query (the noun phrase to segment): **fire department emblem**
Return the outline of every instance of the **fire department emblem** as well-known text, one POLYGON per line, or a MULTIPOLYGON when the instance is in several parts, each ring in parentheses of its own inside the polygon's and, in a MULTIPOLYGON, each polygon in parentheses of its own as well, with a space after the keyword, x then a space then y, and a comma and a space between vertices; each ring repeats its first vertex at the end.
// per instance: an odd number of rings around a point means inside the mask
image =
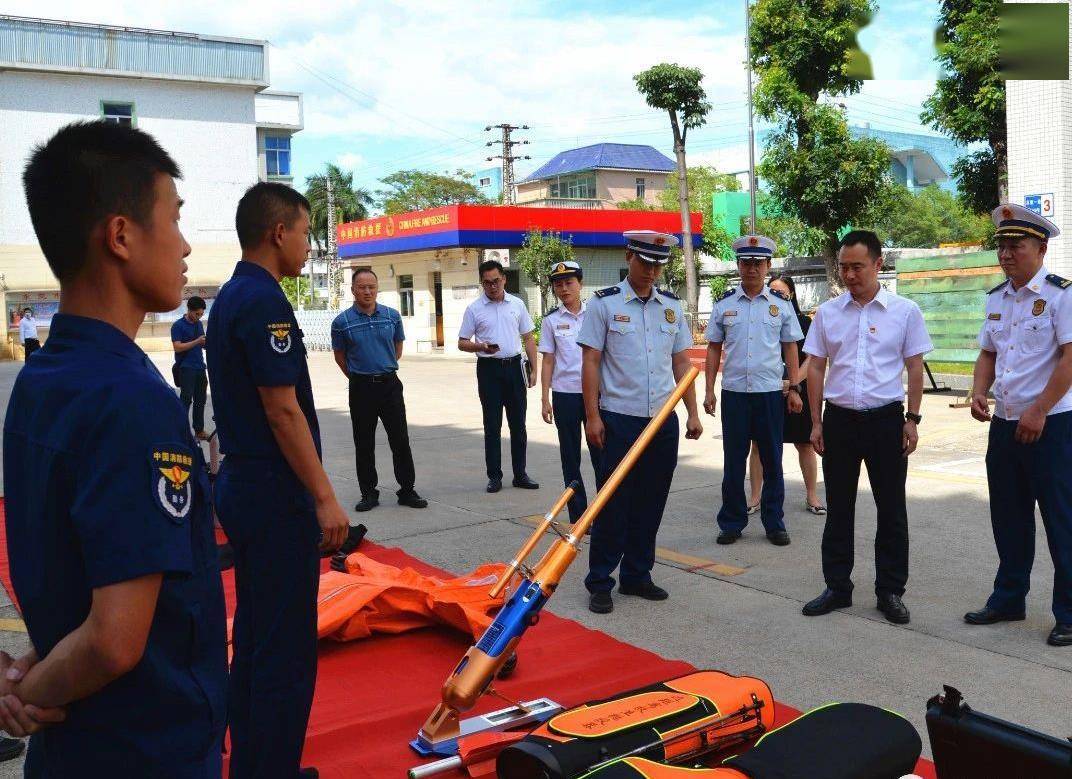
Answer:
POLYGON ((666 239, 660 236, 661 237, 656 237, 654 240, 654 245, 658 246, 662 246, 666 243, 666 239))
POLYGON ((193 466, 193 458, 190 452, 184 447, 170 445, 153 447, 151 457, 151 470, 153 482, 153 494, 160 508, 171 518, 176 521, 184 519, 189 513, 192 503, 192 494, 191 477, 193 466))
POLYGON ((777 306, 773 304, 769 306, 769 312, 772 317, 779 316, 780 310, 777 306))
POLYGON ((754 247, 758 246, 759 242, 757 237, 753 236, 749 238, 749 245, 753 247, 754 247))
POLYGON ((1035 301, 1033 305, 1032 310, 1033 315, 1038 316, 1044 312, 1046 307, 1046 303, 1045 299, 1040 298, 1035 301))
POLYGON ((1013 217, 1013 213, 1012 209, 1007 206, 1002 208, 1001 214, 1004 219, 1010 219, 1013 217))
POLYGON ((557 273, 562 273, 566 271, 566 266, 562 263, 560 263, 556 266, 555 271, 557 273))
POLYGON ((291 349, 292 343, 292 339, 290 331, 291 326, 290 323, 274 323, 267 326, 269 337, 269 344, 274 351, 280 354, 285 354, 291 349))
POLYGON ((387 218, 385 229, 388 236, 389 237, 393 236, 395 231, 395 223, 392 215, 387 218))
POLYGON ((667 322, 668 323, 672 324, 676 322, 676 312, 670 308, 666 308, 664 311, 664 315, 667 322))

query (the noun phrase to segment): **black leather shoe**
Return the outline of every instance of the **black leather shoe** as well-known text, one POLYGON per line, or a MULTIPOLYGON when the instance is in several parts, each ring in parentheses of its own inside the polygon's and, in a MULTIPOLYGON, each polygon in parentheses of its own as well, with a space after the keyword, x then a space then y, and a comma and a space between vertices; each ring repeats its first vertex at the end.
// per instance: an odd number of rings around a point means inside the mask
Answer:
POLYGON ((662 601, 668 599, 669 593, 665 590, 661 588, 649 581, 641 585, 633 586, 619 585, 619 593, 623 595, 634 596, 653 601, 662 601))
POLYGON ((770 543, 776 546, 785 546, 791 543, 790 537, 787 531, 782 530, 766 534, 770 543))
POLYGON ((805 616, 815 616, 824 615, 834 610, 851 606, 852 602, 851 594, 836 592, 826 588, 821 595, 809 602, 803 607, 802 612, 805 616))
POLYGON ((1057 623, 1047 638, 1047 643, 1052 646, 1072 646, 1072 623, 1057 623))
POLYGON ((423 499, 420 495, 411 489, 409 492, 398 494, 398 504, 406 506, 416 509, 422 509, 428 506, 427 500, 423 499))
POLYGON ((512 482, 513 487, 517 488, 534 490, 539 488, 539 484, 531 479, 527 474, 523 476, 514 478, 512 482))
POLYGON ((593 613, 602 614, 606 614, 612 612, 614 607, 612 598, 610 592, 598 592, 590 594, 589 608, 593 613))
POLYGON ((502 488, 502 483, 501 479, 489 479, 486 489, 486 492, 491 493, 495 493, 499 492, 502 488))
POLYGON ((25 748, 25 742, 20 739, 0 736, 0 762, 11 760, 20 756, 23 752, 25 748))
POLYGON ((904 605, 900 597, 892 594, 879 595, 877 602, 877 609, 882 612, 888 621, 895 624, 908 624, 910 621, 910 614, 908 609, 904 605))
POLYGON ((363 495, 361 500, 355 505, 354 510, 358 512, 366 512, 374 508, 379 505, 378 494, 370 494, 368 495, 363 495))
POLYGON ((319 779, 319 772, 317 768, 313 767, 308 767, 299 769, 299 779, 319 779))
POLYGON ((727 545, 735 543, 739 539, 741 538, 741 531, 721 531, 717 537, 716 542, 721 545, 727 545))
POLYGON ((1006 613, 995 610, 988 607, 985 607, 980 610, 969 612, 964 615, 964 621, 969 624, 976 625, 989 625, 1005 621, 1021 621, 1025 619, 1025 613, 1006 613))

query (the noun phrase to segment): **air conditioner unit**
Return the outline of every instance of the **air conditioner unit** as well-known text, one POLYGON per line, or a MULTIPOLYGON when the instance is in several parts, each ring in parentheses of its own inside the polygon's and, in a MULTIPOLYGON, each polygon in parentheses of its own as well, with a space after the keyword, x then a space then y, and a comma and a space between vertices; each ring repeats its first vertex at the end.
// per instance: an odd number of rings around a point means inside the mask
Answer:
POLYGON ((485 249, 483 253, 483 261, 494 260, 499 262, 505 267, 510 267, 510 250, 505 248, 503 249, 485 249))

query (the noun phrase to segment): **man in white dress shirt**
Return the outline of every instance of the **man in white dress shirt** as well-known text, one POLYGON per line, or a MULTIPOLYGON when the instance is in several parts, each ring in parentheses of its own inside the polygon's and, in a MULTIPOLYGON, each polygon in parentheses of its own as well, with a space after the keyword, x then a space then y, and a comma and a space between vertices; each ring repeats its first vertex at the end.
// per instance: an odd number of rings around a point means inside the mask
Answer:
POLYGON ((1049 239, 1060 233, 1054 223, 1019 206, 1004 203, 994 210, 999 261, 1008 278, 986 296, 986 317, 979 337, 980 351, 974 373, 971 415, 981 421, 991 421, 986 459, 992 527, 1000 562, 991 595, 984 608, 963 615, 966 622, 977 625, 1023 620, 1034 554, 1036 502, 1039 507, 1055 569, 1052 608, 1056 623, 1047 640, 1052 646, 1072 646, 1072 468, 1072 281, 1048 272, 1044 262, 1049 239), (993 385, 996 410, 991 418, 986 395, 993 385))
POLYGON ((881 244, 873 232, 854 229, 841 240, 838 256, 839 274, 847 291, 820 306, 805 342, 804 351, 811 356, 808 373, 808 391, 813 423, 811 442, 822 458, 828 509, 822 543, 822 566, 827 589, 803 607, 803 615, 814 616, 852 605, 855 503, 861 463, 865 463, 877 509, 877 533, 875 541, 877 607, 891 623, 906 624, 911 618, 901 599, 908 579, 908 534, 905 490, 908 456, 917 448, 923 376, 923 355, 933 348, 918 305, 883 289, 878 278, 882 263, 881 244), (901 373, 908 369, 907 414, 901 373))
POLYGON ((503 474, 501 466, 501 428, 504 407, 510 432, 513 486, 524 489, 536 489, 540 486, 528 476, 526 470, 527 434, 525 424, 527 405, 527 389, 535 386, 536 347, 533 321, 523 301, 505 291, 506 276, 502 264, 491 259, 480 264, 479 271, 483 294, 466 308, 459 333, 458 350, 477 354, 478 391, 483 413, 485 455, 488 480, 487 493, 501 491, 503 474), (527 368, 522 357, 522 341, 528 362, 527 368))
POLYGON ((29 356, 35 352, 40 346, 36 320, 35 320, 32 309, 27 307, 23 310, 19 325, 19 329, 20 339, 24 347, 24 360, 28 360, 29 356))

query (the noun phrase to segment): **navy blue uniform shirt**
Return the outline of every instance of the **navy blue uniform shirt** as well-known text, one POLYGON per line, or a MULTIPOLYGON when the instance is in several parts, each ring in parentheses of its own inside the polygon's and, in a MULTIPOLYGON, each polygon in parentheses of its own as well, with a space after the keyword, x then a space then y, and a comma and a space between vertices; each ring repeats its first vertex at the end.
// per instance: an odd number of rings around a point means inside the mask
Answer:
POLYGON ((332 323, 331 338, 333 350, 345 352, 348 371, 352 374, 372 375, 397 371, 396 343, 404 342, 405 338, 401 315, 397 310, 377 303, 372 315, 365 314, 354 305, 339 314, 332 323))
POLYGON ((206 473, 180 400, 139 347, 117 328, 98 320, 62 314, 53 317, 48 342, 19 373, 8 405, 4 430, 4 472, 7 539, 14 587, 34 649, 43 659, 88 617, 93 589, 161 572, 164 576, 144 655, 134 669, 87 698, 69 704, 65 723, 49 726, 33 737, 26 765, 27 776, 197 776, 216 759, 225 722, 226 655, 224 603, 217 561, 206 473))
POLYGON ((283 455, 270 428, 257 387, 294 386, 298 402, 308 422, 318 453, 321 449, 319 430, 302 336, 293 309, 276 279, 260 265, 240 260, 231 279, 222 286, 215 300, 208 328, 207 348, 209 377, 213 390, 213 406, 222 452, 227 455, 284 460, 283 455))
MULTIPOLYGON (((192 323, 184 316, 172 324, 171 333, 171 341, 176 342, 188 343, 205 334, 203 323, 199 320, 192 323)), ((198 369, 202 370, 206 369, 202 346, 196 346, 186 351, 175 353, 175 367, 198 369)))

